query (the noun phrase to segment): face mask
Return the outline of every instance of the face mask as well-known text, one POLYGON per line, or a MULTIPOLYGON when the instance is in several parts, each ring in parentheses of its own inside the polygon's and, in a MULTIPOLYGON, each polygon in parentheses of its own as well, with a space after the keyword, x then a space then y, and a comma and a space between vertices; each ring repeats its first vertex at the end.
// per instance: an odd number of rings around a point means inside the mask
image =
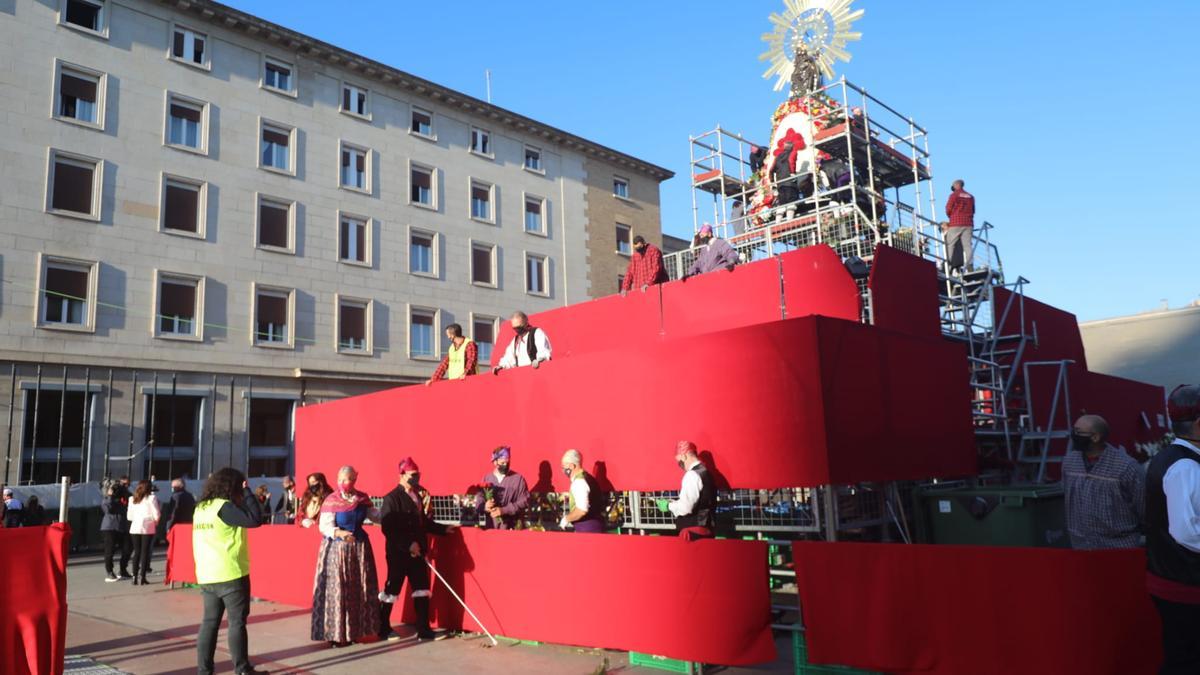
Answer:
POLYGON ((569 467, 563 467, 562 472, 568 477, 570 477, 572 473, 572 469, 569 467))
POLYGON ((685 464, 683 460, 677 460, 677 463, 680 469, 685 469, 685 464))
POLYGON ((1073 449, 1080 452, 1085 452, 1090 448, 1091 442, 1091 434, 1081 434, 1072 432, 1071 439, 1073 449))
POLYGON ((420 473, 414 473, 410 475, 409 484, 411 488, 415 488, 419 486, 420 477, 420 473))
POLYGON ((519 335, 523 335, 526 332, 527 328, 526 326, 520 326, 514 328, 515 333, 519 335))
POLYGON ((344 493, 349 493, 353 491, 355 486, 356 482, 355 480, 339 480, 338 485, 339 489, 344 493))
POLYGON ((498 473, 502 475, 507 475, 509 471, 509 466, 506 464, 501 464, 496 467, 498 473))

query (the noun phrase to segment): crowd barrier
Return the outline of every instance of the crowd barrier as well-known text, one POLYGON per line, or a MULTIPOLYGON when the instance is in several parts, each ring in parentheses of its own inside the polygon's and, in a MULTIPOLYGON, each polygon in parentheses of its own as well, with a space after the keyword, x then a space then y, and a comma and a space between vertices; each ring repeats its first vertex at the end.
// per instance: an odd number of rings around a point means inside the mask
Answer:
MULTIPOLYGON (((770 629, 770 602, 765 543, 739 540, 686 541, 678 538, 535 532, 502 532, 465 528, 445 537, 432 537, 431 559, 442 574, 492 633, 520 639, 634 651, 711 664, 740 665, 773 661, 776 652, 770 629)), ((251 529, 249 533, 252 596, 299 607, 310 607, 320 534, 310 529, 280 525, 251 529)), ((195 582, 190 525, 171 528, 167 568, 167 582, 195 582)), ((432 616, 439 627, 479 631, 478 626, 435 580, 432 595, 432 616)), ((377 528, 367 527, 381 584, 385 577, 384 540, 377 528)))
POLYGON ((0 673, 7 675, 43 675, 62 673, 64 668, 67 611, 66 592, 66 564, 70 529, 64 523, 38 527, 0 528, 0 622, 0 673))
POLYGON ((1001 675, 1060 675, 1068 673, 1095 675, 1148 675, 1155 672, 1161 659, 1159 619, 1145 590, 1145 555, 1143 550, 1081 551, 1041 548, 796 542, 793 549, 802 612, 807 631, 808 658, 814 663, 834 663, 890 673, 1001 675))

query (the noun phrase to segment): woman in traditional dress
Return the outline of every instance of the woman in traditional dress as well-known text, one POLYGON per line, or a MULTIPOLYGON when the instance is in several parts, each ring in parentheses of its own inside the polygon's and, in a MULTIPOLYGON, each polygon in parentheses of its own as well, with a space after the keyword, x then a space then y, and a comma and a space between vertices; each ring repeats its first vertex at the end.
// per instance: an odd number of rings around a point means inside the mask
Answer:
POLYGON ((296 524, 307 528, 316 525, 319 517, 321 507, 326 497, 334 491, 329 484, 324 473, 316 472, 308 475, 306 480, 308 487, 300 499, 299 506, 296 516, 296 524))
POLYGON ((317 561, 313 595, 311 638, 315 641, 328 641, 332 647, 343 647, 365 636, 376 634, 379 624, 378 583, 371 545, 362 524, 368 517, 378 523, 379 513, 372 505, 368 495, 356 489, 357 470, 350 466, 343 466, 338 472, 336 489, 324 499, 320 512, 318 526, 323 537, 317 561))

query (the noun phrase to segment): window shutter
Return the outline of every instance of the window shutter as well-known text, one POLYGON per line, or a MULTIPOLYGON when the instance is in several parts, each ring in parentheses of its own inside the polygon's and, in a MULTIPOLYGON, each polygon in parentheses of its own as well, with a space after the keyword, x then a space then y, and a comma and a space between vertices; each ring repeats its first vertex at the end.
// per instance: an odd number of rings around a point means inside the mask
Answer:
POLYGON ((64 296, 74 299, 86 300, 88 296, 88 281, 89 273, 85 271, 60 268, 56 267, 49 267, 46 273, 46 290, 58 297, 64 296))
POLYGON ((69 96, 81 100, 88 101, 93 103, 97 101, 97 82, 93 80, 81 78, 64 72, 61 77, 60 88, 61 95, 65 97, 69 96))
POLYGON ((198 201, 199 193, 198 189, 168 184, 166 187, 164 227, 171 229, 192 232, 198 232, 198 201))
POLYGON ((52 202, 52 208, 62 210, 88 214, 92 212, 92 203, 93 177, 94 167, 85 167, 56 160, 52 202))

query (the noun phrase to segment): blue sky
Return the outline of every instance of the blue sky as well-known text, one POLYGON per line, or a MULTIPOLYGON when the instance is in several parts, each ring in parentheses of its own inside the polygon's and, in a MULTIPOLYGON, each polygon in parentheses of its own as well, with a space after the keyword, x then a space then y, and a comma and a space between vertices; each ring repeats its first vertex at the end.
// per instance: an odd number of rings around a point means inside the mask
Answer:
MULTIPOLYGON (((1174 0, 1031 3, 925 0, 856 0, 867 15, 855 26, 865 34, 838 72, 929 129, 938 196, 943 199, 952 178, 964 177, 978 202, 978 216, 993 223, 1008 278, 1030 278, 1028 294, 1077 313, 1082 321, 1156 309, 1164 299, 1176 308, 1200 297, 1200 286, 1190 251, 1200 223, 1195 204, 1196 160, 1200 160, 1200 64, 1194 56, 1200 2, 1174 0)), ((784 96, 761 78, 761 34, 771 28, 766 16, 783 8, 777 0, 613 2, 329 2, 325 0, 226 0, 245 11, 483 99, 485 68, 492 71, 494 103, 672 169, 678 175, 662 187, 663 228, 668 234, 691 235, 692 221, 688 167, 688 137, 720 125, 760 139, 768 136, 771 114, 784 96)))

